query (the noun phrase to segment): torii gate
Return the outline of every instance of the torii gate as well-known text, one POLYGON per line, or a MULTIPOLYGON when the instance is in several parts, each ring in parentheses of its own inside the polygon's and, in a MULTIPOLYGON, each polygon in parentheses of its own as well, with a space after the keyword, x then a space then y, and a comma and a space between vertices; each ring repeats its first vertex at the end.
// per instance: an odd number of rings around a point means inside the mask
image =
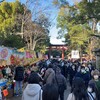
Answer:
POLYGON ((62 58, 63 60, 65 56, 64 55, 65 50, 69 49, 68 48, 68 46, 66 45, 60 44, 62 45, 58 44, 60 45, 56 45, 50 44, 49 47, 46 48, 49 49, 49 57, 51 57, 51 50, 55 49, 63 51, 62 52, 62 58))

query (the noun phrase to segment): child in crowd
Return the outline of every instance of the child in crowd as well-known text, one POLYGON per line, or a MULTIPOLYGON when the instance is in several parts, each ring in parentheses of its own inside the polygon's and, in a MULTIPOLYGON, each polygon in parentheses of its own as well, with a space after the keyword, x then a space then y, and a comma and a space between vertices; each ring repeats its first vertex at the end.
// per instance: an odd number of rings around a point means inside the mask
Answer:
POLYGON ((93 84, 91 83, 95 84, 95 86, 97 90, 97 100, 100 100, 100 78, 99 80, 100 73, 96 68, 95 70, 91 72, 91 74, 93 78, 94 79, 90 80, 89 84, 93 84))

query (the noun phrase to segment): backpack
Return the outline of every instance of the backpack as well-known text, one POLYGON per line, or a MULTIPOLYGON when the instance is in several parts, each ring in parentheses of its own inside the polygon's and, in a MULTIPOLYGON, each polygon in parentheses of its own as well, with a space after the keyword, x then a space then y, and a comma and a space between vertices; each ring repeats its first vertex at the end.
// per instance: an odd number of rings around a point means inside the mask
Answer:
POLYGON ((55 79, 57 83, 58 88, 58 92, 61 93, 63 93, 66 88, 65 84, 59 84, 56 76, 55 75, 55 79))

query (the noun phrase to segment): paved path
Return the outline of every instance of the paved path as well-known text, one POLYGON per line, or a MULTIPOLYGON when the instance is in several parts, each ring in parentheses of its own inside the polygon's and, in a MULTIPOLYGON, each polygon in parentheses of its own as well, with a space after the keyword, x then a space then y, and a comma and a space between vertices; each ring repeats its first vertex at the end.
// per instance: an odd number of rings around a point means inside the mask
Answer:
POLYGON ((64 96, 64 100, 67 100, 67 98, 69 94, 71 89, 68 83, 67 87, 67 91, 66 89, 64 96))
MULTIPOLYGON (((70 92, 70 87, 68 83, 67 88, 67 90, 65 90, 64 99, 65 100, 67 100, 68 95, 70 92)), ((8 100, 21 100, 21 97, 15 97, 7 99, 8 100)), ((60 99, 59 98, 59 100, 60 100, 60 99)))

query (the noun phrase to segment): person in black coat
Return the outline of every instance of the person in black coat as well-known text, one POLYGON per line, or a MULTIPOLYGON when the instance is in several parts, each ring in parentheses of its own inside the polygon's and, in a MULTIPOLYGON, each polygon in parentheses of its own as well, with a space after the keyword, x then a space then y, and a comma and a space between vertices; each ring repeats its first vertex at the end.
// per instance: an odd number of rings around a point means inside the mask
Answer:
POLYGON ((61 69, 57 66, 56 71, 55 80, 54 84, 55 83, 57 87, 58 85, 58 91, 60 98, 60 100, 64 100, 64 91, 66 90, 67 86, 66 82, 67 84, 66 79, 61 73, 61 69))
POLYGON ((15 74, 14 79, 16 82, 16 90, 15 88, 16 92, 16 95, 19 96, 17 95, 22 94, 22 85, 24 78, 24 68, 20 65, 18 65, 15 69, 15 74), (19 90, 21 91, 18 91, 19 90))
POLYGON ((88 71, 85 67, 81 67, 81 68, 80 72, 77 72, 75 76, 75 77, 79 77, 83 79, 85 83, 85 86, 88 87, 88 84, 90 80, 90 74, 89 69, 88 71))
POLYGON ((73 65, 69 67, 69 82, 71 87, 72 87, 72 83, 73 79, 74 78, 77 71, 76 68, 76 67, 73 63, 73 65))

